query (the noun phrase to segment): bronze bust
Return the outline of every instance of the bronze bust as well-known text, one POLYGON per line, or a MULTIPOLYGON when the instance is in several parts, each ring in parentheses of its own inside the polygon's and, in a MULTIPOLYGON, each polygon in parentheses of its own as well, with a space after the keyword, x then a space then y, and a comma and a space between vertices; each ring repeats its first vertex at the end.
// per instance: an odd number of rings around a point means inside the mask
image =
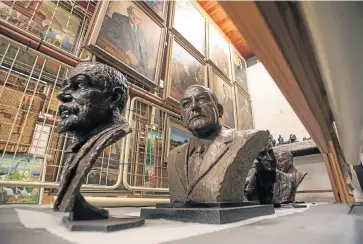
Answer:
POLYGON ((240 202, 244 200, 244 190, 247 174, 251 167, 253 162, 261 150, 267 143, 269 139, 269 133, 265 131, 250 130, 228 129, 222 128, 219 120, 223 115, 223 106, 218 101, 214 93, 211 89, 198 85, 193 85, 186 89, 180 102, 181 111, 183 124, 193 135, 189 142, 172 150, 167 160, 170 195, 171 203, 189 203, 240 202))
POLYGON ((80 193, 80 188, 82 183, 96 161, 103 149, 130 133, 131 131, 128 124, 121 115, 129 96, 128 88, 126 79, 120 72, 113 68, 100 63, 79 63, 69 74, 65 80, 61 90, 57 97, 63 104, 59 108, 59 113, 61 118, 60 127, 60 133, 70 133, 74 135, 76 139, 76 143, 71 146, 68 150, 60 185, 59 193, 54 205, 54 211, 71 212, 69 220, 90 220, 105 219, 109 218, 108 211, 94 207, 87 203, 80 193))
POLYGON ((275 153, 272 146, 271 141, 263 148, 263 149, 255 160, 249 172, 246 180, 245 193, 246 198, 251 201, 255 201, 257 200, 262 204, 273 204, 277 205, 284 203, 291 203, 295 201, 296 192, 298 187, 305 177, 307 173, 301 173, 293 166, 293 156, 291 152, 285 151, 275 153))

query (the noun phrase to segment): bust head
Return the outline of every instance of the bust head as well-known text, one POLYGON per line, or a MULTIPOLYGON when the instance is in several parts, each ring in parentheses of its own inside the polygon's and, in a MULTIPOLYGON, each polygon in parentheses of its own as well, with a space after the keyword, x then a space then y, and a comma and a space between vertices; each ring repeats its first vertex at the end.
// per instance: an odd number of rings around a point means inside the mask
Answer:
POLYGON ((269 142, 261 151, 256 159, 259 163, 259 167, 261 167, 261 170, 268 171, 274 171, 276 168, 276 159, 273 150, 272 146, 269 142))
POLYGON ((139 25, 141 20, 140 15, 140 14, 137 9, 138 8, 132 7, 134 6, 129 6, 127 9, 127 10, 129 17, 130 21, 133 25, 137 26, 139 25))
POLYGON ((74 133, 76 137, 82 137, 86 135, 91 131, 113 124, 120 123, 122 119, 121 113, 124 108, 129 96, 126 78, 117 70, 109 66, 99 63, 94 62, 92 63, 80 63, 74 69, 70 71, 63 83, 61 90, 56 97, 63 103, 59 108, 59 113, 61 118, 60 129, 62 133, 67 132, 74 133))
POLYGON ((219 118, 221 118, 223 114, 223 106, 219 104, 214 92, 210 89, 200 85, 192 85, 186 89, 180 102, 181 113, 184 126, 195 136, 199 138, 204 138, 213 133, 221 129, 219 118))
POLYGON ((290 143, 293 143, 297 141, 297 139, 296 135, 292 134, 290 134, 289 139, 290 143))

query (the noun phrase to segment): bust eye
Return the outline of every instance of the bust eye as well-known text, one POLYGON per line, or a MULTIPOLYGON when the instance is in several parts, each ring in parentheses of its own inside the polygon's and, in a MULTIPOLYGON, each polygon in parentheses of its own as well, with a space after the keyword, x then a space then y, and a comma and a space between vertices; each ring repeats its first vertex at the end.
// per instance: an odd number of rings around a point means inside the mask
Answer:
POLYGON ((75 87, 76 89, 81 88, 79 89, 84 90, 88 88, 88 83, 86 79, 86 77, 82 76, 78 76, 76 80, 75 81, 75 87))
POLYGON ((80 82, 76 85, 78 85, 78 87, 82 89, 83 88, 87 88, 87 86, 85 82, 80 82))
POLYGON ((209 98, 205 96, 203 96, 199 98, 198 101, 201 102, 208 102, 209 100, 209 98))
POLYGON ((183 102, 182 103, 182 107, 185 109, 190 107, 190 102, 186 101, 185 101, 183 102))

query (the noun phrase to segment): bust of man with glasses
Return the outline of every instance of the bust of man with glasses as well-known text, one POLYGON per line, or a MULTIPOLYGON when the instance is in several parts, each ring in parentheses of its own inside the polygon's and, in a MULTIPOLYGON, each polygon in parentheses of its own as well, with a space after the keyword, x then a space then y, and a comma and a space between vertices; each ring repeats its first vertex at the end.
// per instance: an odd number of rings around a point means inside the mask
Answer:
POLYGON ((193 85, 186 89, 180 102, 181 111, 183 124, 193 135, 189 142, 172 150, 167 160, 170 195, 171 203, 211 203, 240 202, 244 200, 244 190, 247 176, 253 162, 259 154, 262 148, 267 144, 269 137, 269 133, 265 131, 250 130, 228 129, 223 128, 220 123, 220 119, 223 115, 223 107, 218 101, 214 93, 211 89, 198 85, 193 85))

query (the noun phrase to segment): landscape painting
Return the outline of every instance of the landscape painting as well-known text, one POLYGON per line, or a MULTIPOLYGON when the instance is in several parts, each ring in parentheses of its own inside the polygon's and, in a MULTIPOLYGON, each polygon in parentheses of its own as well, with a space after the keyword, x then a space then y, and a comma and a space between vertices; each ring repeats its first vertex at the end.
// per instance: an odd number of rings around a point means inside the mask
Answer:
POLYGON ((223 116, 221 119, 221 123, 231 128, 235 128, 234 106, 233 99, 234 101, 233 89, 232 85, 228 82, 223 79, 218 75, 214 72, 210 72, 211 74, 210 85, 212 90, 214 91, 219 102, 223 106, 224 110, 223 116))
POLYGON ((242 92, 237 89, 237 119, 237 125, 239 129, 240 129, 246 130, 254 128, 253 127, 252 106, 250 100, 248 100, 242 92))
POLYGON ((248 92, 247 75, 247 69, 245 60, 238 54, 236 50, 232 49, 233 70, 234 74, 234 81, 239 85, 247 92, 248 92))
MULTIPOLYGON (((0 179, 3 180, 39 181, 40 177, 43 160, 42 158, 35 157, 31 154, 23 153, 7 153, 0 150, 0 179)), ((39 189, 32 187, 0 187, 0 203, 37 203, 39 195, 39 189)))
POLYGON ((175 1, 175 10, 173 26, 185 39, 189 42, 203 55, 205 55, 205 32, 206 34, 205 18, 193 4, 191 1, 175 1))
POLYGON ((168 146, 167 155, 171 150, 188 142, 192 135, 182 124, 175 121, 171 119, 169 119, 168 136, 168 146))
POLYGON ((223 35, 219 32, 213 24, 209 24, 209 58, 217 67, 220 70, 228 77, 230 77, 230 51, 228 42, 224 39, 223 35))
POLYGON ((194 57, 179 44, 174 40, 172 44, 171 61, 171 67, 169 71, 170 72, 168 84, 170 85, 169 94, 170 97, 177 101, 181 99, 183 91, 190 86, 196 84, 205 85, 205 67, 194 57))

